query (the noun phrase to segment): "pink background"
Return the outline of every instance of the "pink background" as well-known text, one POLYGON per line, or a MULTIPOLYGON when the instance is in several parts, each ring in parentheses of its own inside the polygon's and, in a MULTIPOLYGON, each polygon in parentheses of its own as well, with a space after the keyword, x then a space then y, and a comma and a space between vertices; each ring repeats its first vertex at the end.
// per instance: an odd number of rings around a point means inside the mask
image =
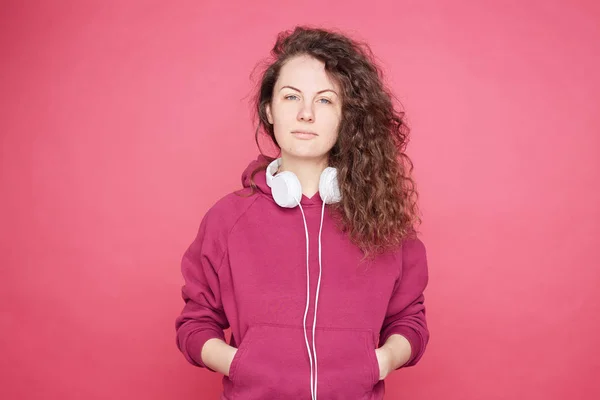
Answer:
POLYGON ((278 31, 306 23, 339 28, 370 43, 387 74, 389 83, 405 107, 413 135, 409 151, 415 163, 425 223, 422 228, 430 259, 430 285, 426 291, 431 342, 419 366, 394 373, 387 380, 387 399, 600 399, 600 102, 600 8, 596 1, 379 1, 375 2, 193 1, 16 1, 3 1, 0 16, 0 190, 0 399, 216 399, 221 388, 220 375, 190 366, 175 347, 174 319, 182 308, 179 260, 193 238, 203 213, 222 195, 239 187, 241 171, 256 154, 248 102, 255 83, 249 77, 253 67, 269 52, 278 31))

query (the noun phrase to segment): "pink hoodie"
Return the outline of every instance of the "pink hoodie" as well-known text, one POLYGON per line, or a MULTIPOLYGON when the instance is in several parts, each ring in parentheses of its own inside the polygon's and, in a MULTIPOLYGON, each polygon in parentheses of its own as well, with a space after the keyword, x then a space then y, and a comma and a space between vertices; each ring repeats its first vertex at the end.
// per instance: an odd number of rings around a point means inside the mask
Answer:
MULTIPOLYGON (((265 171, 260 171, 253 179, 260 189, 255 195, 245 197, 232 193, 219 200, 203 217, 197 236, 183 256, 182 271, 185 282, 181 292, 186 305, 176 321, 177 345, 190 363, 211 370, 201 361, 201 348, 211 338, 225 339, 223 330, 231 326, 231 345, 239 348, 230 367, 230 376, 223 376, 223 400, 310 399, 312 387, 316 386, 316 396, 322 400, 383 400, 385 381, 379 381, 379 369, 375 351, 393 334, 403 335, 411 343, 412 355, 404 367, 415 365, 422 356, 429 339, 426 321, 423 292, 429 282, 425 247, 419 239, 406 239, 399 251, 379 256, 373 261, 360 263, 362 254, 336 226, 326 207, 322 225, 321 277, 314 337, 312 341, 314 311, 319 273, 319 230, 321 226, 322 201, 318 193, 310 198, 302 196, 301 207, 283 208, 277 205, 266 182, 265 171), (307 241, 302 210, 306 219, 309 249, 310 292, 307 288, 307 241), (305 332, 303 324, 308 299, 309 305, 305 332)), ((250 173, 264 160, 260 157, 248 166, 242 177, 245 195, 249 193, 250 173)))

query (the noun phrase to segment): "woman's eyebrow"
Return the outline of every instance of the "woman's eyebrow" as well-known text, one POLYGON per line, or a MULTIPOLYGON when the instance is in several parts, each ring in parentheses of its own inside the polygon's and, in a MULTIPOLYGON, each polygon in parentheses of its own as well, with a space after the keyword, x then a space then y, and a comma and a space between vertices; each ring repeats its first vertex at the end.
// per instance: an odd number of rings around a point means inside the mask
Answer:
MULTIPOLYGON (((302 91, 292 86, 287 85, 280 88, 280 91, 284 89, 284 88, 288 88, 296 91, 302 93, 302 91)), ((320 94, 328 91, 338 95, 333 89, 323 89, 325 90, 318 91, 317 94, 320 94)))

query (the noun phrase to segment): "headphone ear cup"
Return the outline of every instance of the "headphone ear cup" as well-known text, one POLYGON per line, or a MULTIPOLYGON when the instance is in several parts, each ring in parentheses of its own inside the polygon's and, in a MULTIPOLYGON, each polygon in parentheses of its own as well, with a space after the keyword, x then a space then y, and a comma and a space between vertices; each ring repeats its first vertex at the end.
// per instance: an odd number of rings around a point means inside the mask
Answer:
POLYGON ((285 208, 293 208, 297 206, 302 196, 302 189, 299 181, 295 174, 289 171, 284 171, 272 177, 271 184, 272 197, 278 205, 285 208))
POLYGON ((280 161, 279 159, 275 159, 270 163, 266 169, 266 182, 269 187, 272 187, 272 183, 274 176, 275 171, 278 169, 280 161))
POLYGON ((322 200, 327 204, 331 204, 335 203, 340 202, 342 198, 337 177, 337 169, 332 167, 327 167, 322 173, 320 178, 319 185, 319 192, 322 200))

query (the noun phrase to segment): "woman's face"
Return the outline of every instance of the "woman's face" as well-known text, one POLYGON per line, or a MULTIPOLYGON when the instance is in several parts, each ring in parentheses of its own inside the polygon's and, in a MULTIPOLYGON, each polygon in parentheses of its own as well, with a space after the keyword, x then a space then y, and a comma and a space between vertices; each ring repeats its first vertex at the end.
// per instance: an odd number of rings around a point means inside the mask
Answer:
POLYGON ((273 126, 275 137, 282 151, 282 157, 287 157, 309 159, 321 159, 327 155, 336 142, 341 115, 341 94, 339 86, 329 78, 324 67, 324 63, 309 56, 299 56, 289 60, 281 69, 279 77, 275 85, 271 104, 266 107, 267 116, 269 121, 273 126))

